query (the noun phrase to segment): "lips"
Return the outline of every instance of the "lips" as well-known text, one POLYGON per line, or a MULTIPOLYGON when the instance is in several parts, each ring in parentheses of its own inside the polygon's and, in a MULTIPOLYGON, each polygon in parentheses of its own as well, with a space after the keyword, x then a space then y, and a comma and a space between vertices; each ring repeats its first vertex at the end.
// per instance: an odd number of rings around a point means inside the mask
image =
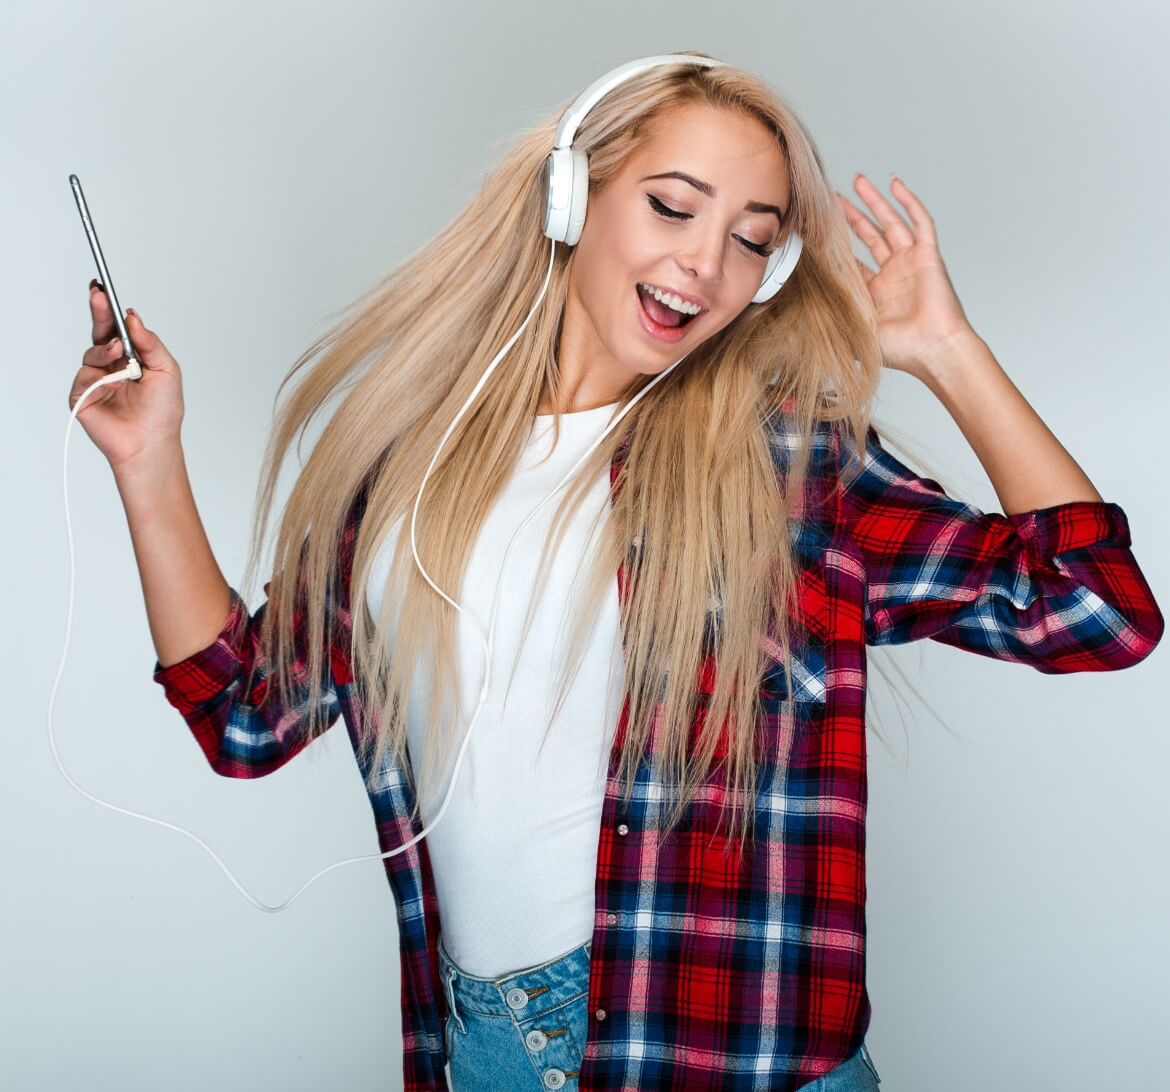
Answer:
POLYGON ((660 342, 673 343, 682 339, 686 334, 690 321, 673 326, 669 326, 659 323, 647 311, 644 305, 642 292, 635 286, 636 305, 641 326, 648 335, 660 342))

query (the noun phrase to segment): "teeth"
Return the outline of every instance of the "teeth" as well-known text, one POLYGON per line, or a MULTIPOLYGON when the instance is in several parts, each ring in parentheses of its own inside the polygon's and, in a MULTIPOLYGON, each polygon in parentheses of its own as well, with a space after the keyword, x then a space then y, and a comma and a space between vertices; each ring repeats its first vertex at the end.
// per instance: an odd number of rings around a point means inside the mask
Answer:
POLYGON ((650 284, 641 281, 640 286, 662 303, 671 308, 682 313, 692 315, 698 314, 702 310, 701 306, 684 301, 677 295, 663 292, 650 284))

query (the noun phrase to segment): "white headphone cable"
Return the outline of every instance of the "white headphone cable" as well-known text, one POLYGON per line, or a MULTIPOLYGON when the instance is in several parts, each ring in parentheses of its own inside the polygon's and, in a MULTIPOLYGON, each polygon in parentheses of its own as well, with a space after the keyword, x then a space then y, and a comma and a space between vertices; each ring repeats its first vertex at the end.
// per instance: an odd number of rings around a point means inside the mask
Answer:
MULTIPOLYGON (((524 520, 512 535, 501 563, 501 581, 497 583, 487 638, 482 641, 485 653, 485 674, 478 703, 457 756, 451 780, 442 804, 432 823, 396 849, 378 854, 366 854, 338 861, 319 871, 306 881, 282 904, 271 906, 257 899, 244 888, 216 852, 196 834, 176 824, 111 803, 88 792, 71 777, 60 760, 53 732, 53 712, 56 694, 67 655, 72 623, 75 578, 74 547, 68 501, 68 447, 70 434, 80 408, 90 393, 104 385, 125 382, 130 373, 129 368, 103 376, 84 391, 73 406, 65 435, 63 463, 63 489, 70 572, 69 601, 62 657, 50 696, 48 711, 48 738, 54 760, 63 777, 78 792, 89 800, 123 814, 169 828, 192 839, 208 852, 247 901, 260 910, 271 913, 282 912, 318 878, 343 865, 360 861, 382 859, 399 854, 423 838, 442 818, 450 801, 469 742, 471 733, 487 695, 490 678, 493 635, 503 569, 517 535, 572 477, 576 470, 641 398, 689 355, 690 350, 639 392, 577 461, 562 480, 524 520)), ((445 442, 503 357, 521 334, 544 297, 551 277, 556 241, 551 239, 549 269, 539 295, 522 324, 497 354, 444 434, 425 474, 413 508, 411 522, 411 543, 416 565, 426 581, 449 603, 463 614, 463 609, 430 579, 418 555, 415 525, 423 490, 445 442)))

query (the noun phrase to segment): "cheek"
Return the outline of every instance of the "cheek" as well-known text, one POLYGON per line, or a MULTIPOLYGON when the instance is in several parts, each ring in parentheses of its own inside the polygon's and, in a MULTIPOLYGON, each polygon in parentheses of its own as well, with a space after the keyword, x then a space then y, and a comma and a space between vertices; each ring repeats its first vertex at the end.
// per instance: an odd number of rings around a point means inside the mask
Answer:
MULTIPOLYGON (((574 256, 574 278, 579 296, 584 308, 595 321, 619 321, 629 316, 631 299, 640 269, 633 256, 615 239, 611 245, 608 241, 595 240, 587 249, 574 256)), ((584 246, 584 238, 578 246, 584 246)))
MULTIPOLYGON (((615 215, 606 210, 594 210, 591 205, 586 218, 586 232, 595 211, 599 214, 594 224, 595 232, 589 240, 588 256, 599 268, 605 268, 607 276, 624 275, 631 280, 650 267, 658 266, 671 253, 637 216, 615 215)), ((584 231, 579 246, 586 242, 584 231)))

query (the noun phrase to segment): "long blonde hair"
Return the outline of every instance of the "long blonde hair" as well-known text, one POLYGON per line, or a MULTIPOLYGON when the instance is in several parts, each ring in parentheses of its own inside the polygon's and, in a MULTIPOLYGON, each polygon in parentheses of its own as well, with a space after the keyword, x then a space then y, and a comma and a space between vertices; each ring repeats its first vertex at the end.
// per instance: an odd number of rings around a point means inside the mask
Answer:
MULTIPOLYGON (((744 113, 774 133, 790 174, 791 200, 786 222, 802 235, 804 250, 793 275, 773 300, 751 306, 693 351, 594 451, 560 501, 550 539, 625 441, 617 495, 608 507, 558 691, 558 710, 604 596, 637 539, 637 568, 621 623, 627 640, 622 682, 630 714, 618 773, 629 795, 654 724, 667 773, 680 789, 667 825, 672 828, 711 771, 712 756, 726 732, 726 793, 741 842, 752 825, 757 774, 755 743, 761 673, 768 663, 760 638, 770 624, 789 673, 789 612, 797 577, 788 523, 803 484, 816 423, 839 420, 860 447, 881 373, 875 313, 817 147, 793 111, 759 78, 729 65, 711 68, 680 63, 651 69, 617 87, 587 114, 574 143, 589 152, 591 194, 603 188, 662 114, 692 102, 744 113), (719 669, 699 737, 691 742, 697 699, 695 680, 707 648, 711 597, 722 603, 715 632, 719 669), (769 448, 768 426, 784 405, 801 441, 784 481, 769 448)), ((353 555, 351 657, 363 713, 359 756, 372 790, 389 756, 404 764, 407 703, 416 662, 431 661, 424 772, 435 771, 441 750, 448 768, 467 721, 449 716, 448 696, 459 706, 454 609, 432 590, 414 565, 408 530, 413 502, 439 441, 492 359, 523 322, 548 273, 550 240, 542 234, 545 160, 568 99, 517 140, 468 205, 432 240, 385 276, 298 359, 280 387, 319 356, 277 414, 262 473, 248 572, 254 573, 281 465, 296 436, 335 392, 345 392, 293 487, 280 524, 260 659, 274 666, 281 695, 307 694, 310 739, 328 727, 320 697, 328 672, 342 527, 359 493, 366 503, 353 555), (363 594, 378 545, 398 520, 402 524, 378 620, 370 618, 363 594), (307 623, 309 677, 288 678, 297 595, 307 623), (392 617, 398 622, 393 650, 384 636, 392 617)), ((418 551, 433 581, 456 599, 468 554, 525 445, 543 395, 559 406, 558 343, 573 250, 558 244, 546 298, 446 443, 426 486, 417 524, 418 551)), ((643 376, 621 398, 622 407, 654 377, 643 376)), ((545 547, 538 584, 547 576, 550 546, 545 547)))

